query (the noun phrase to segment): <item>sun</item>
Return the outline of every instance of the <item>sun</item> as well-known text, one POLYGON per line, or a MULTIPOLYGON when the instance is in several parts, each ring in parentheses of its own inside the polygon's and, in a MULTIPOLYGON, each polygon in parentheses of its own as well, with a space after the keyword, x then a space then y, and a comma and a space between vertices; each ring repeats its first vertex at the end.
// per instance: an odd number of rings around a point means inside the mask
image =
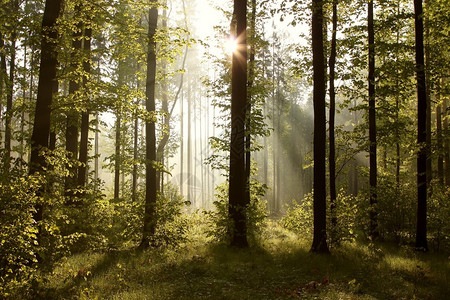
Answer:
POLYGON ((224 44, 224 49, 226 52, 226 53, 231 55, 235 50, 236 52, 237 46, 237 40, 232 38, 226 38, 224 44))

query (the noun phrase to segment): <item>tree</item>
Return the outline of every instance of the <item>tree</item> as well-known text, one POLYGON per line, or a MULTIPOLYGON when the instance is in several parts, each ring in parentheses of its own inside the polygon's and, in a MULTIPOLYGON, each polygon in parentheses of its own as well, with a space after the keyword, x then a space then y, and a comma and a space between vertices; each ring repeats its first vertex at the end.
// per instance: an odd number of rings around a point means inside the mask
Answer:
POLYGON ((232 76, 231 121, 230 158, 229 181, 229 215, 232 222, 231 245, 239 247, 248 247, 246 219, 246 213, 247 203, 245 203, 246 178, 245 173, 245 121, 247 113, 247 46, 246 37, 247 15, 247 4, 245 0, 234 0, 234 9, 233 16, 236 22, 236 41, 237 47, 232 56, 232 76))
POLYGON ((156 109, 155 100, 156 66, 156 44, 155 35, 157 26, 158 12, 155 0, 151 1, 152 6, 149 11, 147 67, 146 92, 146 109, 149 115, 147 116, 146 123, 146 160, 145 164, 146 170, 146 181, 145 204, 143 231, 143 236, 139 248, 147 248, 150 244, 150 239, 154 234, 156 229, 155 208, 157 196, 156 159, 156 138, 154 114, 156 109))
POLYGON ((338 0, 333 0, 332 7, 332 28, 331 51, 329 61, 329 95, 330 99, 329 114, 329 177, 330 199, 331 223, 334 228, 336 227, 337 221, 335 209, 336 205, 336 157, 335 134, 335 107, 336 101, 335 82, 335 73, 336 51, 336 42, 337 20, 337 4, 338 0))
POLYGON ((375 42, 374 23, 373 0, 369 0, 368 5, 368 79, 369 114, 369 173, 370 195, 370 224, 369 235, 373 238, 378 238, 377 209, 376 207, 377 203, 377 143, 376 120, 375 95, 375 42))
POLYGON ((422 0, 414 0, 415 24, 415 37, 416 69, 417 91, 417 99, 418 103, 417 108, 418 115, 417 134, 417 140, 419 148, 417 159, 417 201, 417 213, 416 248, 426 251, 428 250, 427 241, 427 224, 426 220, 427 216, 427 151, 426 143, 427 135, 427 100, 424 57, 423 22, 423 15, 422 0))
MULTIPOLYGON (((69 96, 71 100, 67 113, 66 120, 66 129, 65 134, 66 146, 66 150, 69 155, 69 159, 73 160, 77 160, 78 156, 79 117, 77 109, 77 101, 80 94, 80 79, 78 75, 80 64, 79 60, 82 46, 83 22, 81 19, 78 19, 74 27, 72 35, 72 49, 70 58, 71 58, 70 64, 71 76, 69 83, 69 96)), ((67 195, 73 195, 77 182, 77 169, 75 164, 69 162, 68 166, 69 174, 65 181, 65 189, 67 195)), ((74 10, 75 16, 79 18, 82 11, 82 7, 81 4, 77 4, 74 10)))
MULTIPOLYGON (((53 88, 56 78, 57 56, 57 39, 58 35, 57 20, 60 15, 62 4, 62 0, 46 0, 42 24, 41 54, 39 76, 38 90, 36 102, 35 117, 33 125, 33 130, 31 138, 31 154, 29 168, 29 174, 31 175, 45 171, 45 158, 42 152, 49 144, 50 121, 51 113, 51 108, 53 96, 53 88)), ((33 217, 38 224, 42 219, 42 205, 37 203, 33 217)))
POLYGON ((313 206, 314 222, 314 234, 311 252, 318 253, 329 253, 327 242, 326 223, 326 165, 325 167, 326 131, 325 100, 326 89, 325 76, 325 64, 323 40, 323 0, 313 0, 312 5, 312 41, 313 63, 313 78, 314 82, 313 95, 314 117, 314 143, 313 147, 314 159, 314 202, 313 206))
MULTIPOLYGON (((88 149, 89 120, 89 111, 86 105, 82 112, 81 117, 80 144, 79 159, 80 165, 78 169, 78 173, 77 184, 80 187, 84 187, 86 184, 86 177, 88 149)), ((83 41, 84 56, 83 59, 83 92, 84 100, 88 102, 89 95, 88 86, 89 76, 91 72, 90 56, 91 48, 91 41, 92 31, 91 24, 87 24, 84 34, 83 41)))

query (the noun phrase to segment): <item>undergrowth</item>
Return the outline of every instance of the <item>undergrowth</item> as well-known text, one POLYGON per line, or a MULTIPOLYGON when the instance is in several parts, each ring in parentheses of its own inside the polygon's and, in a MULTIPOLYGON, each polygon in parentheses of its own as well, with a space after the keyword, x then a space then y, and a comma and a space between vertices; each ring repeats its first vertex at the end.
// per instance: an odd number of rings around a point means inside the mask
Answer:
POLYGON ((168 246, 151 249, 141 252, 130 250, 102 252, 86 252, 61 259, 51 273, 41 274, 44 283, 31 295, 17 295, 15 299, 25 298, 44 299, 289 299, 293 298, 306 299, 444 299, 449 295, 450 263, 447 257, 414 252, 409 248, 383 244, 344 242, 333 250, 333 255, 314 255, 309 252, 310 241, 280 226, 277 222, 268 221, 263 230, 260 245, 246 250, 230 248, 222 244, 213 243, 204 233, 208 224, 201 214, 193 216, 193 225, 189 238, 176 248, 168 246))

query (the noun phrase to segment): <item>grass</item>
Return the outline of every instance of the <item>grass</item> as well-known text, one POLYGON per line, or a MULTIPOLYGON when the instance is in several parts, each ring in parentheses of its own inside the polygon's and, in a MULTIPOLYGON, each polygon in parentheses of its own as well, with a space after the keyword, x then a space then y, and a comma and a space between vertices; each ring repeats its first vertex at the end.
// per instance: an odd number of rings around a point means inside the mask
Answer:
POLYGON ((209 243, 207 238, 198 232, 189 242, 176 249, 152 249, 142 252, 132 250, 100 253, 82 253, 62 260, 51 274, 45 275, 45 282, 39 290, 36 298, 49 299, 296 299, 446 299, 450 293, 450 263, 447 257, 431 254, 421 254, 405 248, 382 244, 346 243, 332 250, 332 255, 316 255, 309 253, 310 241, 306 241, 283 229, 276 222, 270 222, 262 237, 262 245, 245 250, 234 249, 221 245, 209 243))

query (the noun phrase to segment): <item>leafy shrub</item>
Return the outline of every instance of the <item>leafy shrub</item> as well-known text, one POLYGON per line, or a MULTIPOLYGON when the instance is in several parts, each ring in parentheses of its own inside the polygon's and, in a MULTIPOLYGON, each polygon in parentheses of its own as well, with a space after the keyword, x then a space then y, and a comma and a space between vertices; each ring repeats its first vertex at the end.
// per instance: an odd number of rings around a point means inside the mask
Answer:
MULTIPOLYGON (((189 222, 187 216, 183 214, 183 208, 189 204, 178 192, 178 188, 170 184, 166 184, 164 188, 164 194, 158 194, 155 211, 156 224, 155 236, 151 237, 151 244, 155 246, 171 246, 175 247, 186 240, 189 227, 189 222)), ((131 196, 124 197, 117 200, 111 200, 111 204, 113 212, 111 223, 108 227, 110 228, 108 235, 110 243, 109 247, 118 248, 134 246, 139 243, 142 237, 143 222, 145 195, 141 189, 137 194, 136 201, 132 201, 131 196)))
MULTIPOLYGON (((351 195, 346 194, 344 190, 339 191, 335 204, 336 226, 332 226, 331 222, 330 207, 330 200, 327 201, 327 231, 330 242, 339 243, 345 240, 353 240, 356 236, 358 222, 357 221, 358 209, 356 199, 351 195)), ((288 209, 285 216, 282 218, 281 223, 284 228, 291 230, 299 234, 308 239, 312 239, 313 235, 313 209, 314 197, 313 192, 308 194, 299 202, 294 201, 288 209)))
POLYGON ((445 186, 436 181, 432 181, 432 194, 428 201, 428 237, 430 242, 430 246, 437 251, 441 251, 450 252, 450 186, 445 186))
MULTIPOLYGON (((217 186, 215 196, 217 200, 214 202, 215 210, 207 211, 205 212, 210 219, 211 225, 205 234, 209 237, 216 241, 230 243, 233 224, 229 217, 228 211, 229 203, 228 191, 229 189, 228 182, 227 182, 217 186)), ((261 200, 261 197, 264 196, 267 187, 256 180, 252 180, 250 184, 250 202, 246 210, 247 224, 247 235, 251 243, 257 243, 259 239, 263 226, 268 214, 265 201, 261 200)))

